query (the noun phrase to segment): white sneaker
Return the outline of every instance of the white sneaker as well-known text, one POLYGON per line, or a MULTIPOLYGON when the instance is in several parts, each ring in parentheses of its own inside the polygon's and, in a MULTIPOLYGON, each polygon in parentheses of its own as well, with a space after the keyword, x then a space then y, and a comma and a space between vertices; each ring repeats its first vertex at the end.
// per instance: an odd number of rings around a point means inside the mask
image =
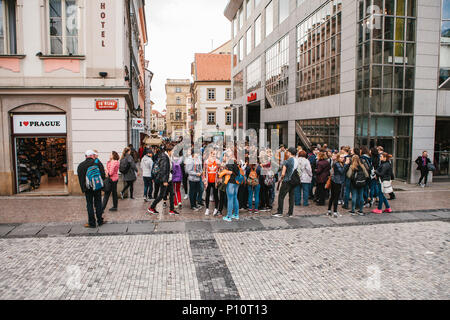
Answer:
POLYGON ((216 209, 214 209, 213 216, 217 216, 218 212, 218 210, 216 209))
POLYGON ((206 209, 205 214, 207 217, 209 214, 209 209, 206 209))
POLYGON ((185 200, 187 200, 189 198, 187 194, 185 194, 184 199, 185 200))

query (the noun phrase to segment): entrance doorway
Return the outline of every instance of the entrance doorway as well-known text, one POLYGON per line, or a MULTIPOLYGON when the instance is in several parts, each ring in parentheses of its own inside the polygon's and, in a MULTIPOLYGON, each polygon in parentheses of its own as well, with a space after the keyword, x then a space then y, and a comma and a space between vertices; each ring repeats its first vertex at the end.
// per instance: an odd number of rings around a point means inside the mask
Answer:
POLYGON ((16 192, 19 194, 26 193, 30 194, 67 193, 67 164, 66 137, 51 136, 45 137, 40 136, 38 137, 14 137, 16 176, 16 192))

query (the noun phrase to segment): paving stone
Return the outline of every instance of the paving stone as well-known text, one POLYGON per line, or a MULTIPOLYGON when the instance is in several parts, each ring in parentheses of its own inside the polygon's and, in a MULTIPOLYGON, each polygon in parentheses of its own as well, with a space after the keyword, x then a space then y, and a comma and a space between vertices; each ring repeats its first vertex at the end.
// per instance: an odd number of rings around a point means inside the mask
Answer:
POLYGON ((450 212, 448 211, 434 211, 429 213, 431 214, 438 217, 443 218, 450 219, 450 212))
POLYGON ((105 224, 101 226, 100 225, 98 232, 101 234, 108 233, 126 233, 128 224, 105 224))
POLYGON ((359 223, 363 223, 361 224, 368 223, 373 223, 379 221, 376 216, 375 214, 367 214, 363 216, 355 215, 357 216, 350 216, 354 219, 359 223))
POLYGON ((91 234, 95 234, 98 232, 98 228, 86 228, 82 225, 76 225, 75 227, 74 225, 70 231, 70 235, 82 235, 91 234))
POLYGON ((1 225, 0 228, 0 237, 6 236, 9 232, 15 228, 15 226, 13 226, 1 225))
POLYGON ((432 213, 424 212, 411 212, 411 214, 421 219, 432 220, 438 219, 440 218, 436 216, 431 214, 432 213))
POLYGON ((186 231, 185 224, 184 222, 158 222, 155 227, 155 232, 184 232, 186 231))
POLYGON ((129 224, 128 226, 127 233, 149 233, 154 231, 155 227, 156 226, 152 223, 135 223, 133 224, 129 224))
POLYGON ((401 213, 394 213, 395 217, 396 217, 402 220, 419 220, 420 218, 416 216, 411 213, 403 212, 399 212, 401 213))
POLYGON ((371 218, 378 220, 376 221, 385 222, 391 222, 400 221, 402 220, 398 217, 392 214, 384 214, 386 213, 380 214, 376 214, 370 213, 368 216, 371 218))
POLYGON ((357 223, 357 221, 352 217, 347 215, 343 215, 343 216, 336 218, 332 218, 328 217, 328 219, 332 219, 336 224, 348 224, 357 223))
POLYGON ((206 221, 192 221, 190 222, 186 222, 185 224, 186 232, 195 231, 212 231, 212 227, 210 222, 206 221))
POLYGON ((233 230, 237 228, 238 228, 238 222, 234 220, 232 222, 228 222, 223 220, 216 220, 211 222, 212 231, 220 231, 233 230))
POLYGON ((262 223, 258 220, 250 219, 243 219, 238 221, 238 228, 244 230, 259 230, 264 229, 264 227, 262 223))
POLYGON ((286 220, 278 218, 271 218, 267 219, 261 219, 260 221, 265 228, 288 228, 289 226, 289 225, 286 221, 286 220))
POLYGON ((40 231, 38 235, 56 236, 59 235, 68 235, 70 230, 71 230, 72 226, 68 225, 64 225, 62 226, 47 226, 40 231))
POLYGON ((335 224, 334 220, 332 220, 325 216, 320 216, 318 217, 308 217, 305 219, 309 221, 315 226, 326 226, 335 225, 335 224))
POLYGON ((34 236, 40 232, 44 227, 44 225, 21 225, 13 229, 8 235, 9 236, 22 237, 30 236, 34 236))
MULTIPOLYGON (((291 218, 287 218, 283 219, 288 225, 295 228, 312 227, 313 225, 313 223, 305 218, 303 217, 289 217, 291 218)), ((281 218, 277 218, 275 219, 279 219, 281 218)))

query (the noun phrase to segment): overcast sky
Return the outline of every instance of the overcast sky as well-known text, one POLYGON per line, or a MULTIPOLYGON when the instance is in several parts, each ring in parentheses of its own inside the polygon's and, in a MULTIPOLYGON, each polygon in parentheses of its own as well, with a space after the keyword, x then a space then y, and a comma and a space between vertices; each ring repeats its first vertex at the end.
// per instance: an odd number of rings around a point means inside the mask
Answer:
POLYGON ((165 82, 167 78, 183 78, 192 80, 190 73, 190 66, 193 61, 195 53, 206 53, 212 50, 211 39, 215 48, 231 39, 230 23, 225 17, 223 13, 228 0, 146 0, 146 15, 148 38, 148 44, 146 48, 146 59, 150 61, 149 68, 153 73, 151 100, 156 104, 152 107, 161 112, 165 107, 165 82))

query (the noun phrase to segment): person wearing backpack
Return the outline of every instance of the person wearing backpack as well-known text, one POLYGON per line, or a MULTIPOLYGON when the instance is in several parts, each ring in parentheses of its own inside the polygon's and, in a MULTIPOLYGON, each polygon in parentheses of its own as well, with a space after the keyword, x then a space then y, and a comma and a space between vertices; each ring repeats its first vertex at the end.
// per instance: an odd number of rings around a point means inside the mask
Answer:
POLYGON ((248 195, 248 209, 250 213, 258 213, 260 197, 260 181, 261 169, 260 165, 251 164, 251 165, 247 167, 246 172, 247 181, 248 195), (253 195, 255 199, 254 210, 253 208, 253 195))
POLYGON ((292 147, 287 150, 288 161, 287 159, 284 163, 281 171, 281 175, 280 179, 282 182, 280 190, 278 197, 278 207, 277 212, 272 215, 275 217, 283 217, 283 211, 284 199, 288 193, 289 195, 289 206, 288 215, 289 217, 293 215, 294 205, 294 201, 295 193, 294 195, 295 186, 290 183, 292 177, 294 173, 296 149, 292 147))
POLYGON ((106 177, 104 168, 100 160, 95 158, 96 154, 93 150, 87 150, 85 154, 85 160, 78 165, 77 173, 81 190, 85 195, 87 205, 88 219, 88 223, 84 225, 87 228, 96 228, 97 225, 100 226, 107 222, 104 221, 102 216, 103 212, 101 191, 103 187, 103 181, 106 177), (95 216, 94 213, 94 206, 95 208, 95 216))
POLYGON ((362 164, 358 155, 353 155, 351 162, 351 165, 349 165, 346 175, 350 180, 351 186, 352 204, 352 208, 349 212, 353 215, 356 215, 355 208, 356 210, 356 206, 359 208, 358 215, 364 215, 363 210, 364 205, 363 194, 363 190, 367 182, 368 177, 369 179, 369 174, 366 169, 364 165, 362 164))
POLYGON ((134 199, 133 194, 133 189, 134 183, 137 179, 137 175, 138 170, 130 149, 129 147, 124 148, 120 162, 119 170, 122 175, 125 185, 120 194, 122 199, 124 199, 124 193, 129 187, 130 191, 130 199, 134 199))
POLYGON ((186 172, 188 175, 189 186, 189 190, 190 206, 192 210, 197 211, 201 209, 201 206, 197 202, 201 188, 202 166, 202 161, 199 154, 198 150, 192 150, 191 155, 193 156, 189 156, 186 161, 186 172))
POLYGON ((301 202, 302 194, 303 192, 303 206, 307 206, 310 204, 308 203, 309 197, 309 193, 311 189, 311 185, 313 174, 310 161, 307 158, 307 153, 303 150, 299 152, 298 165, 297 169, 299 174, 301 184, 300 189, 299 202, 301 202))

